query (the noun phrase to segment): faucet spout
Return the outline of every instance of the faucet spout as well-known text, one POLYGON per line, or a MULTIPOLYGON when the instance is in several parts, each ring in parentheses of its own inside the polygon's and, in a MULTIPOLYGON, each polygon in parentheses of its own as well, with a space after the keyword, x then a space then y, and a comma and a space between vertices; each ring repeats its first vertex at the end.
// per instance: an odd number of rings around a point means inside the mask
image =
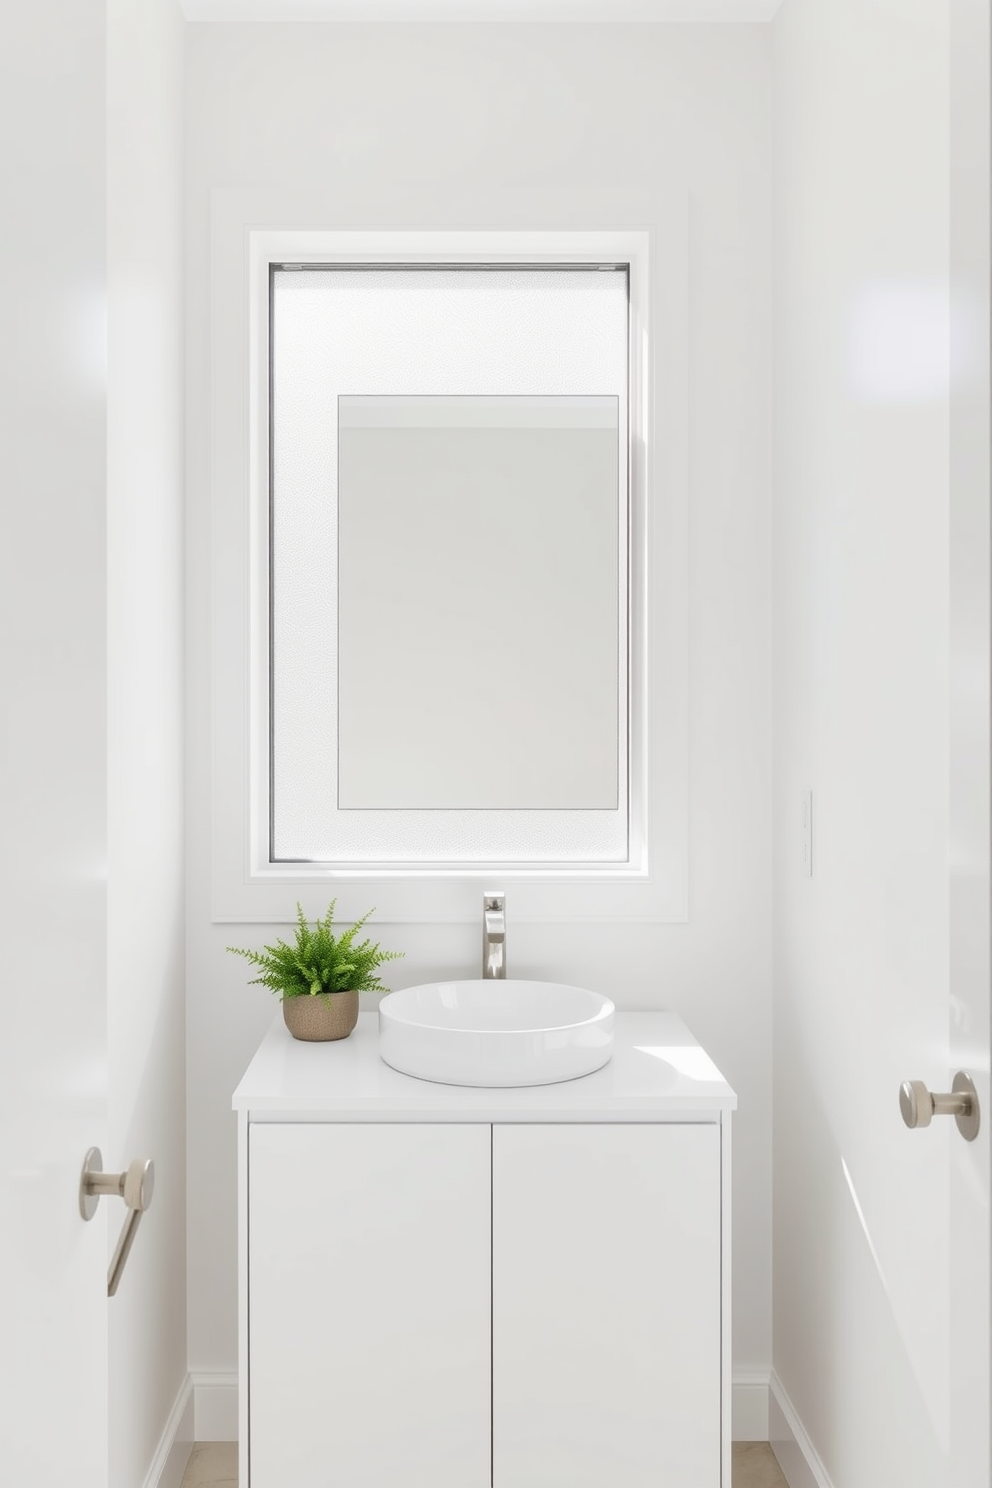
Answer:
POLYGON ((483 979, 506 979, 506 958, 505 895, 501 892, 488 892, 484 895, 483 912, 483 979))

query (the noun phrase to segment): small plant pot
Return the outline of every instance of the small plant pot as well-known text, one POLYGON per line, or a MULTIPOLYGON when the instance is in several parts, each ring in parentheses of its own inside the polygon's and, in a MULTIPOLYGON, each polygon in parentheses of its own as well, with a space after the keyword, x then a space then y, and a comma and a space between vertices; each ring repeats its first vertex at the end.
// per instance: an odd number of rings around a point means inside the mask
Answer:
POLYGON ((354 991, 298 996, 281 1000, 285 1024, 294 1038, 305 1041, 329 1041, 342 1039, 350 1035, 357 1023, 359 1008, 359 993, 354 991))

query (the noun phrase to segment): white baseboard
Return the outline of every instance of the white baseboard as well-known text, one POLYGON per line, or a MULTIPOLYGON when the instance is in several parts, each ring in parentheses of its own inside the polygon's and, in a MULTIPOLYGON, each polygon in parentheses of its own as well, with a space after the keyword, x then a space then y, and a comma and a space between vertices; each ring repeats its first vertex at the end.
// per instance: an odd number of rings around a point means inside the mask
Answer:
POLYGON ((770 1380, 769 1423, 769 1440, 790 1488, 833 1488, 830 1479, 790 1399, 781 1382, 773 1370, 770 1380))
POLYGON ((732 1441, 767 1441, 769 1428, 769 1371, 747 1372, 734 1371, 732 1378, 732 1441))
MULTIPOLYGON (((198 1371, 191 1375, 195 1403, 194 1416, 196 1441, 233 1441, 238 1439, 238 1381, 236 1372, 198 1371)), ((748 1373, 734 1373, 732 1385, 732 1438, 739 1441, 769 1441, 769 1376, 767 1372, 748 1373)), ((820 1488, 830 1488, 825 1482, 820 1488)))
POLYGON ((191 1375, 194 1399, 195 1440, 199 1442, 218 1441, 236 1441, 238 1437, 238 1377, 236 1372, 214 1371, 194 1371, 191 1375))
POLYGON ((144 1482, 144 1488, 180 1488, 194 1441, 194 1407, 192 1382, 187 1374, 176 1398, 144 1482))

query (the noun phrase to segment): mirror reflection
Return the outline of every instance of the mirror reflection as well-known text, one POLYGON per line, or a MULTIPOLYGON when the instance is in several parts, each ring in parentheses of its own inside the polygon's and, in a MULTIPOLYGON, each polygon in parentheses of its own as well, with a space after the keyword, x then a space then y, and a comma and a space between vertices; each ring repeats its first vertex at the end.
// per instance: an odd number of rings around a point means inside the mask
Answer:
POLYGON ((614 396, 340 396, 338 405, 338 809, 515 809, 616 810, 618 801, 620 608, 618 480, 619 400, 614 396))

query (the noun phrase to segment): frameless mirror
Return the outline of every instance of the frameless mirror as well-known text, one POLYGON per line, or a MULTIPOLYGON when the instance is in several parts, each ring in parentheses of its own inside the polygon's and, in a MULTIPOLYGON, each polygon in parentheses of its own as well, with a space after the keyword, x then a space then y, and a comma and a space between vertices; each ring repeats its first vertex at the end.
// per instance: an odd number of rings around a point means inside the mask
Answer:
POLYGON ((339 809, 616 809, 618 793, 618 398, 611 396, 342 396, 338 402, 338 796, 339 809))

